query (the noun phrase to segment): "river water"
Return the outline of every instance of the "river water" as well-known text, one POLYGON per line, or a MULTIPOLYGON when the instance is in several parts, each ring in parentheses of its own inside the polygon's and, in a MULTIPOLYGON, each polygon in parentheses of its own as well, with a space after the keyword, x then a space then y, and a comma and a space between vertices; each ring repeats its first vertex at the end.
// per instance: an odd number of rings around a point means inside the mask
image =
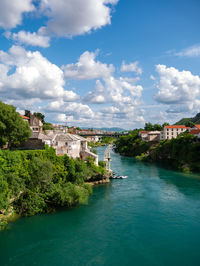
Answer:
MULTIPOLYGON (((121 156, 112 152, 112 169, 119 174, 128 175, 128 179, 118 180, 113 180, 111 184, 96 187, 93 194, 90 198, 88 205, 54 213, 26 218, 22 218, 11 224, 9 230, 0 232, 0 265, 24 266, 43 265, 111 265, 115 266, 122 265, 148 266, 155 265, 160 266, 164 265, 177 266, 181 265, 194 266, 200 266, 200 179, 193 175, 185 175, 181 173, 161 168, 154 165, 135 161, 134 159, 121 156)), ((98 152, 102 159, 105 147, 99 147, 98 152)))

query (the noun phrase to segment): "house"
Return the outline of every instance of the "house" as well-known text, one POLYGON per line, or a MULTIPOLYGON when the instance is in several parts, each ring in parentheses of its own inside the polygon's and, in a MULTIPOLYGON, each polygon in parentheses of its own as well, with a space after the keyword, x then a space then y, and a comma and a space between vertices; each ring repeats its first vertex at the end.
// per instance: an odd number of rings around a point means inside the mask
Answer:
POLYGON ((171 125, 173 126, 168 125, 170 126, 165 126, 163 132, 163 139, 168 139, 177 138, 178 135, 190 129, 190 127, 186 127, 185 125, 171 125))
POLYGON ((19 114, 21 118, 25 121, 29 123, 29 120, 30 118, 26 116, 19 114))
POLYGON ((42 139, 45 144, 52 147, 56 150, 56 154, 59 156, 66 154, 70 157, 75 158, 81 158, 86 161, 87 157, 93 157, 96 165, 98 165, 98 155, 95 154, 91 152, 89 147, 87 145, 88 140, 87 139, 75 134, 65 133, 59 131, 57 131, 50 130, 46 131, 46 134, 39 134, 38 137, 42 139))
POLYGON ((200 138, 200 125, 196 124, 189 129, 189 133, 192 134, 197 137, 200 138))
POLYGON ((144 141, 148 141, 148 133, 151 131, 139 131, 139 134, 140 138, 144 141))
POLYGON ((33 133, 34 132, 42 132, 42 128, 43 124, 41 120, 32 114, 30 114, 30 119, 29 121, 30 127, 33 133))
POLYGON ((32 114, 30 114, 30 117, 29 117, 19 114, 21 118, 25 121, 29 123, 30 128, 33 133, 37 133, 42 132, 42 128, 43 124, 41 120, 34 115, 32 114))
POLYGON ((148 133, 147 140, 150 141, 159 142, 160 141, 160 137, 161 133, 160 131, 151 131, 149 132, 148 133))
POLYGON ((160 131, 139 131, 139 135, 142 140, 145 141, 160 141, 160 137, 161 133, 160 131))

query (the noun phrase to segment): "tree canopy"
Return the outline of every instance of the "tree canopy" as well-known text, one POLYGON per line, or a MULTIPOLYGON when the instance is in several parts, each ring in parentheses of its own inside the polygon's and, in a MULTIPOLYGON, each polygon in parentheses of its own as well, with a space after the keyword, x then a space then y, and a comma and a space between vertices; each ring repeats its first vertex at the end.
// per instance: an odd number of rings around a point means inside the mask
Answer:
POLYGON ((2 102, 0 102, 0 147, 7 143, 9 147, 18 145, 22 142, 27 140, 30 136, 31 135, 31 131, 28 123, 22 119, 18 113, 17 114, 16 109, 14 106, 5 104, 2 102))

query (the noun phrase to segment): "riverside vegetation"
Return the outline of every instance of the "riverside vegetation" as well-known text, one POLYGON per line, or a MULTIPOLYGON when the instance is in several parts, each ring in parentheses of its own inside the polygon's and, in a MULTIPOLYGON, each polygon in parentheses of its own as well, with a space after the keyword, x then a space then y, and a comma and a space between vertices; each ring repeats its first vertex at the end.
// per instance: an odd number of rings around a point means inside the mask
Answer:
POLYGON ((115 151, 122 155, 136 157, 136 159, 144 161, 155 162, 186 172, 200 172, 200 142, 192 135, 187 133, 183 133, 179 135, 176 139, 159 141, 159 143, 151 142, 146 142, 140 139, 139 134, 139 130, 133 130, 130 135, 120 137, 115 143, 115 151))
POLYGON ((101 179, 107 175, 102 163, 100 161, 100 166, 96 166, 93 162, 92 158, 88 158, 87 162, 85 162, 80 159, 74 159, 70 158, 66 155, 58 157, 53 148, 46 147, 46 150, 26 151, 20 151, 0 150, 0 223, 0 228, 5 226, 7 218, 11 216, 15 213, 24 216, 31 216, 39 213, 50 212, 59 207, 70 207, 82 203, 87 203, 88 197, 92 192, 91 186, 85 182, 101 179))
MULTIPOLYGON (((8 149, 4 150, 0 150, 0 229, 4 228, 8 220, 12 218, 15 214, 25 216, 29 216, 44 212, 49 212, 54 210, 59 207, 69 207, 74 206, 80 203, 86 203, 92 191, 91 185, 87 184, 87 182, 97 181, 106 178, 106 171, 103 162, 99 162, 99 166, 95 165, 93 159, 89 157, 86 163, 80 159, 74 159, 70 158, 66 155, 58 157, 53 148, 46 147, 45 150, 20 151, 14 150, 20 143, 27 140, 32 133, 27 123, 18 114, 15 107, 0 102, 0 149, 6 145, 8 149)), ((41 113, 36 113, 36 115, 41 116, 41 113)))

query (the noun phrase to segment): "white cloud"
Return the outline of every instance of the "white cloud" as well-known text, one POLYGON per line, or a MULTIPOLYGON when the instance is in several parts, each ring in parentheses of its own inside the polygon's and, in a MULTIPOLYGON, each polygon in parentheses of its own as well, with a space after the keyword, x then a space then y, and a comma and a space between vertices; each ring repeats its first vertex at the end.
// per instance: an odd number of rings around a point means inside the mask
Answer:
POLYGON ((139 62, 138 61, 130 63, 131 64, 126 64, 125 60, 124 62, 123 60, 120 71, 123 72, 135 72, 139 75, 143 74, 142 73, 142 68, 138 66, 139 64, 139 62))
POLYGON ((143 89, 142 86, 133 84, 129 82, 128 83, 125 77, 125 79, 121 77, 117 79, 112 76, 108 77, 103 79, 103 80, 105 84, 105 87, 100 80, 96 80, 96 86, 94 90, 89 92, 84 98, 85 102, 96 103, 121 103, 119 102, 128 103, 136 103, 136 100, 140 98, 143 89))
POLYGON ((55 36, 62 36, 69 37, 82 34, 89 33, 93 30, 96 30, 106 25, 111 23, 111 13, 113 5, 117 4, 118 0, 56 0, 41 0, 41 4, 40 8, 42 13, 46 15, 49 19, 46 26, 41 28, 40 31, 41 32, 55 36))
POLYGON ((94 117, 94 113, 88 105, 76 102, 66 103, 64 101, 60 100, 59 101, 55 101, 51 102, 46 106, 43 108, 48 112, 63 113, 67 116, 72 116, 79 119, 82 118, 90 118, 90 119, 94 117))
POLYGON ((24 44, 32 46, 37 46, 45 48, 50 46, 50 37, 46 36, 39 35, 39 34, 35 32, 31 33, 31 32, 20 31, 17 33, 7 33, 5 34, 8 38, 13 40, 20 44, 24 44))
POLYGON ((6 29, 14 28, 22 23, 22 16, 24 12, 29 12, 34 11, 35 8, 33 4, 32 5, 32 0, 1 0, 0 3, 0 27, 6 29))
POLYGON ((200 99, 200 78, 198 75, 194 75, 189 71, 180 71, 173 67, 168 68, 164 65, 157 65, 156 70, 159 75, 159 84, 157 85, 158 91, 154 98, 159 102, 169 105, 168 112, 182 112, 186 111, 199 110, 200 104, 199 97, 200 99))
POLYGON ((181 57, 196 57, 200 56, 200 44, 192 46, 191 46, 187 48, 182 50, 182 51, 175 53, 174 55, 181 57))
POLYGON ((112 64, 108 65, 95 60, 98 54, 98 49, 95 53, 86 51, 80 57, 77 63, 73 64, 68 64, 64 66, 62 66, 65 76, 66 80, 67 79, 90 80, 91 79, 101 78, 109 76, 114 72, 114 67, 112 64))
POLYGON ((60 98, 66 101, 70 101, 77 100, 78 96, 72 91, 68 91, 64 90, 65 83, 62 70, 57 66, 50 62, 37 51, 33 52, 27 51, 23 48, 19 46, 12 46, 8 53, 0 50, 0 67, 1 71, 0 82, 0 89, 1 95, 5 98, 16 99, 37 98, 45 100, 50 99, 60 98))

